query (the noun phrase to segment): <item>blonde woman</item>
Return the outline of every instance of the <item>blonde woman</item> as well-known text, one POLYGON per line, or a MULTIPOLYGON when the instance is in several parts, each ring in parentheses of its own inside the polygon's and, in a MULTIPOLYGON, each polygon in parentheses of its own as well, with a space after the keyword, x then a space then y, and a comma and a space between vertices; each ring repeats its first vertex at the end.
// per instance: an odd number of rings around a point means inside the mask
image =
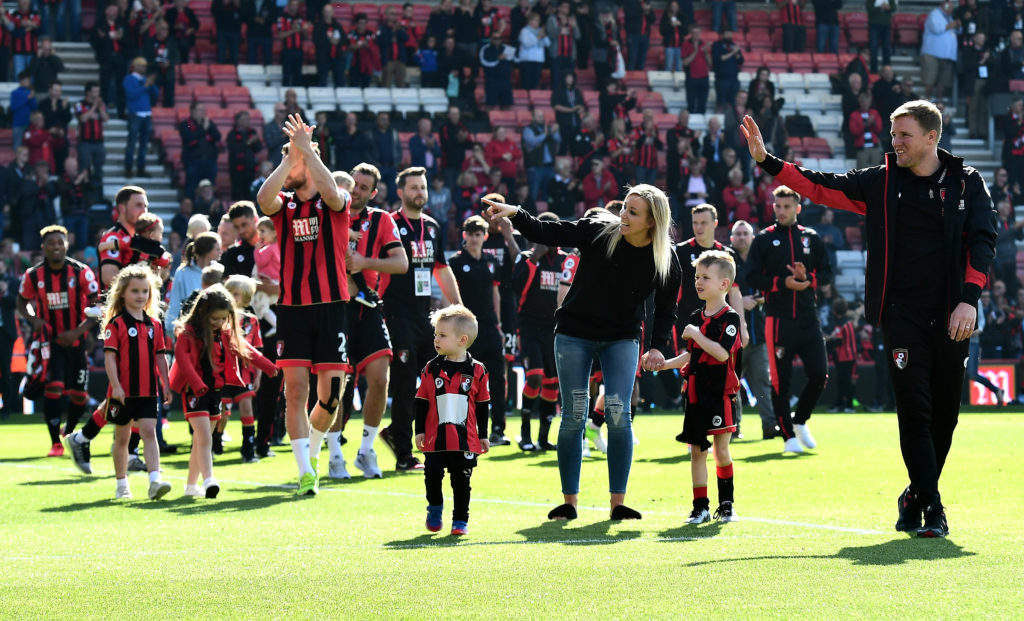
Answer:
POLYGON ((490 217, 509 217, 516 229, 528 239, 545 245, 578 247, 581 262, 563 304, 556 313, 555 357, 561 392, 563 414, 558 437, 557 453, 564 503, 548 513, 549 519, 575 519, 577 511, 583 433, 590 409, 588 387, 593 357, 600 358, 606 391, 605 410, 608 428, 608 460, 611 519, 640 519, 641 514, 624 504, 633 451, 630 403, 638 362, 643 302, 652 291, 655 295, 653 342, 646 362, 651 369, 663 363, 675 316, 681 271, 669 238, 670 217, 668 200, 663 191, 649 185, 639 185, 628 190, 620 216, 603 211, 576 221, 540 221, 518 207, 484 199, 490 217))

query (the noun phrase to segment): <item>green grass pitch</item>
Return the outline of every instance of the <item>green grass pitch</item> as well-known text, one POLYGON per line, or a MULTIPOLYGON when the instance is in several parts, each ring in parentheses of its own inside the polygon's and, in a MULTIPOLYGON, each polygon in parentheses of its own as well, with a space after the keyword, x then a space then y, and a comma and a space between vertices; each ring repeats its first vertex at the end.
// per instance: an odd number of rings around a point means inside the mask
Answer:
MULTIPOLYGON (((318 498, 294 497, 295 464, 286 446, 275 457, 250 466, 239 463, 237 439, 215 463, 222 497, 208 501, 182 497, 187 454, 164 459, 164 476, 175 488, 162 502, 147 501, 145 475, 131 475, 134 501, 115 501, 108 429, 94 443, 92 478, 78 474, 69 458, 46 458, 46 431, 37 418, 13 417, 0 426, 0 618, 216 618, 440 619, 445 618, 786 618, 831 619, 1024 618, 1024 483, 1024 415, 1002 412, 962 415, 942 483, 952 534, 945 540, 917 540, 894 531, 896 497, 905 484, 894 415, 821 415, 810 422, 820 447, 806 455, 781 457, 781 442, 741 441, 733 444, 738 523, 685 526, 691 500, 688 457, 672 438, 681 426, 681 416, 641 415, 636 422, 638 438, 627 503, 645 514, 640 522, 609 522, 605 457, 588 458, 583 468, 580 519, 570 523, 548 522, 545 513, 561 501, 555 454, 523 455, 514 446, 494 449, 474 472, 469 536, 449 537, 450 500, 441 534, 426 533, 422 474, 396 474, 386 448, 377 443, 384 480, 323 481, 318 498)), ((187 430, 179 417, 168 433, 169 440, 187 443, 187 430)), ((354 442, 345 450, 353 475, 354 442)), ((238 438, 240 425, 233 419, 229 432, 238 438)), ((713 508, 718 494, 712 482, 709 490, 713 508)))

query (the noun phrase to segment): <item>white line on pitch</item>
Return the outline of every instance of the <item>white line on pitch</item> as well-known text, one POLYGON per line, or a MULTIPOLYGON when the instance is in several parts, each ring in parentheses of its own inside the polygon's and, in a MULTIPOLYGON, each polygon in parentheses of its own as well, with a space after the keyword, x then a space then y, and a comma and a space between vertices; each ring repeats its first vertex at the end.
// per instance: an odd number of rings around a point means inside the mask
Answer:
MULTIPOLYGON (((882 531, 822 524, 765 518, 743 516, 739 520, 769 524, 864 535, 876 535, 887 534, 882 531)), ((330 486, 319 490, 323 493, 346 493, 383 496, 422 500, 423 495, 401 492, 330 486)), ((549 507, 551 503, 543 503, 531 501, 484 498, 473 497, 474 503, 500 504, 527 507, 549 507)), ((240 485, 256 487, 267 487, 288 490, 295 489, 295 485, 242 480, 220 480, 221 485, 240 485)), ((0 461, 0 466, 37 470, 78 472, 74 469, 34 464, 23 464, 0 461)), ((679 512, 657 511, 648 510, 642 512, 649 515, 670 516, 680 516, 679 512)), ((607 507, 579 506, 578 510, 608 513, 607 507)), ((185 477, 171 475, 164 478, 174 480, 185 480, 185 477)))

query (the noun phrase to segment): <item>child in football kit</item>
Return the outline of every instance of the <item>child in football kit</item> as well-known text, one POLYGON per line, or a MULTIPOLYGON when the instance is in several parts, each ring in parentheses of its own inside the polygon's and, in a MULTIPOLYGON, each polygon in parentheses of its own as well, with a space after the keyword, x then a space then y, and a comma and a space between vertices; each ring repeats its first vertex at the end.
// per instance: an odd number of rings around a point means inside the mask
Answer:
POLYGON ((163 388, 166 406, 170 403, 170 394, 164 334, 157 310, 159 282, 155 274, 145 265, 136 264, 123 268, 111 285, 101 327, 104 340, 104 363, 109 382, 106 418, 116 426, 114 446, 112 450, 116 481, 116 498, 132 498, 127 478, 128 446, 132 422, 138 427, 144 443, 145 458, 149 473, 149 499, 158 499, 170 492, 170 485, 160 479, 159 449, 156 439, 156 427, 158 415, 158 379, 163 388))
MULTIPOLYGON (((364 275, 361 271, 348 273, 356 287, 357 291, 352 300, 370 308, 376 308, 380 303, 380 299, 376 291, 370 288, 367 283, 364 275)), ((355 183, 354 179, 349 173, 342 171, 335 171, 332 175, 339 187, 349 193, 354 189, 355 183)), ((349 247, 354 251, 362 236, 363 231, 355 231, 350 228, 348 232, 349 247)))
POLYGON ((477 336, 478 326, 474 314, 462 305, 452 305, 437 311, 430 317, 434 329, 434 346, 439 355, 426 365, 421 373, 421 382, 416 395, 416 434, 414 439, 417 448, 425 453, 424 466, 426 496, 428 500, 426 526, 430 532, 439 532, 442 527, 443 500, 442 489, 444 470, 448 470, 454 498, 451 535, 465 535, 468 531, 470 480, 478 455, 488 452, 487 422, 489 409, 488 374, 483 364, 473 359, 466 351, 477 336))
POLYGON ((216 498, 221 488, 212 473, 212 428, 220 418, 221 392, 226 386, 242 386, 239 376, 239 358, 243 364, 253 363, 270 376, 276 375, 277 368, 244 339, 232 296, 223 285, 214 285, 201 291, 190 310, 175 322, 176 343, 175 358, 170 374, 171 388, 181 393, 183 412, 193 431, 193 439, 184 495, 216 498), (198 484, 199 475, 205 475, 202 488, 198 484))
POLYGON ((718 481, 719 505, 714 518, 723 522, 734 521, 733 465, 728 445, 736 428, 735 397, 740 386, 735 368, 737 352, 741 349, 739 314, 725 302, 735 276, 735 263, 730 255, 722 251, 710 250, 702 253, 694 263, 696 292, 704 307, 693 312, 682 334, 686 349, 681 355, 666 361, 659 370, 680 368, 686 380, 686 406, 683 435, 690 447, 693 494, 693 510, 687 520, 688 524, 701 524, 711 520, 707 490, 708 479, 707 450, 713 446, 718 481), (707 441, 710 434, 714 442, 707 441))
MULTIPOLYGON (((261 370, 249 361, 239 365, 239 376, 242 386, 226 386, 222 392, 223 424, 230 415, 232 406, 237 404, 242 424, 242 438, 241 455, 243 463, 255 463, 260 460, 255 454, 255 419, 253 409, 253 399, 261 370)), ((251 311, 250 304, 256 289, 255 281, 245 276, 233 275, 223 284, 233 297, 238 314, 241 332, 247 343, 256 349, 263 349, 263 344, 260 331, 259 321, 251 311)), ((215 445, 223 432, 224 424, 217 426, 222 431, 213 432, 215 445)))

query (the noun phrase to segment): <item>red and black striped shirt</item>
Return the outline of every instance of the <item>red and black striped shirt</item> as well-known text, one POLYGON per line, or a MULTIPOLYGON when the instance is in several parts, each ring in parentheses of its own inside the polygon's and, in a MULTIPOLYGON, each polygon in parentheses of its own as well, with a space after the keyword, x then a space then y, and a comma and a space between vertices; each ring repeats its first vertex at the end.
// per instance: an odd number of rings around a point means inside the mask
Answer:
MULTIPOLYGON (((351 219, 351 230, 360 232, 361 236, 358 241, 350 240, 350 246, 352 250, 368 258, 386 258, 390 250, 402 246, 397 224, 386 211, 372 207, 366 207, 358 215, 351 219)), ((376 290, 380 277, 378 272, 371 270, 363 270, 362 273, 369 288, 376 290)))
POLYGON ((282 288, 278 304, 288 306, 300 306, 349 300, 345 260, 348 238, 350 196, 343 192, 345 207, 342 211, 334 211, 324 204, 319 194, 304 202, 292 191, 283 191, 277 196, 282 202, 282 208, 271 216, 277 235, 281 260, 280 284, 282 288))
POLYGON ((570 255, 559 249, 545 253, 540 259, 535 259, 533 251, 524 251, 518 256, 513 276, 514 287, 519 296, 518 319, 520 326, 536 328, 553 329, 555 325, 555 312, 558 308, 557 295, 565 261, 570 255))
MULTIPOLYGON (((95 299, 99 292, 99 283, 91 269, 86 265, 72 259, 65 259, 64 265, 56 270, 51 269, 44 261, 30 268, 22 277, 19 293, 22 298, 33 305, 36 315, 47 325, 53 338, 63 332, 77 328, 85 319, 84 311, 95 299)), ((72 346, 78 346, 80 341, 76 341, 72 346)))
POLYGON ((455 451, 481 453, 480 437, 486 437, 487 421, 490 398, 488 386, 488 373, 484 365, 468 355, 464 362, 449 361, 439 356, 430 361, 421 372, 421 381, 416 396, 416 432, 424 434, 424 452, 455 451))
MULTIPOLYGON (((0 49, 5 49, 11 47, 11 34, 6 27, 0 26, 0 49)), ((8 11, 1 6, 0 7, 0 22, 5 15, 10 19, 11 17, 8 11)))
POLYGON ((704 307, 696 309, 688 318, 685 325, 693 325, 699 328, 702 334, 710 340, 721 345, 729 354, 727 361, 720 361, 701 349, 694 339, 684 341, 691 356, 685 374, 689 379, 687 383, 688 402, 715 405, 723 403, 738 392, 740 385, 736 370, 736 355, 742 347, 740 333, 740 318, 738 313, 727 305, 712 316, 704 315, 704 307))
POLYGON ((33 11, 25 13, 16 10, 10 14, 10 19, 14 22, 15 27, 12 33, 12 37, 11 46, 13 54, 35 54, 37 50, 38 38, 38 31, 41 25, 41 19, 39 14, 33 11), (26 30, 22 24, 26 19, 34 24, 34 28, 26 30))
POLYGON ((153 18, 154 12, 141 9, 136 13, 135 17, 130 24, 130 28, 135 36, 135 49, 141 48, 148 38, 155 37, 157 20, 153 20, 145 30, 142 29, 143 24, 153 18))
POLYGON ((283 48, 287 50, 302 50, 302 34, 301 27, 303 23, 303 19, 298 16, 290 16, 286 14, 279 17, 275 26, 277 33, 281 33, 289 31, 296 27, 300 29, 282 40, 283 48))
POLYGON ((799 4, 795 2, 788 2, 781 7, 781 15, 783 24, 802 25, 803 23, 802 10, 799 4))
POLYGON ((636 140, 635 162, 636 166, 651 169, 658 169, 658 153, 661 149, 663 145, 657 135, 649 136, 642 132, 636 140))
POLYGON ((87 101, 83 100, 76 104, 73 111, 79 122, 79 140, 83 142, 95 143, 99 143, 103 142, 103 123, 100 117, 100 109, 98 106, 94 117, 88 120, 81 118, 93 108, 87 101))
POLYGON ((104 350, 116 352, 118 379, 127 397, 152 397, 158 394, 158 356, 168 353, 162 325, 159 321, 147 315, 140 320, 135 318, 128 311, 123 311, 107 324, 103 337, 104 341, 104 350))
POLYGON ((855 327, 853 321, 847 319, 842 323, 836 326, 831 336, 838 337, 834 342, 835 344, 835 354, 837 362, 851 362, 856 360, 857 356, 857 340, 855 327))
POLYGON ((103 233, 100 242, 101 244, 113 239, 117 241, 117 245, 114 249, 102 251, 99 256, 101 269, 104 264, 111 264, 122 268, 135 263, 139 261, 138 253, 131 249, 131 244, 132 234, 128 232, 120 222, 116 222, 114 226, 103 233))

